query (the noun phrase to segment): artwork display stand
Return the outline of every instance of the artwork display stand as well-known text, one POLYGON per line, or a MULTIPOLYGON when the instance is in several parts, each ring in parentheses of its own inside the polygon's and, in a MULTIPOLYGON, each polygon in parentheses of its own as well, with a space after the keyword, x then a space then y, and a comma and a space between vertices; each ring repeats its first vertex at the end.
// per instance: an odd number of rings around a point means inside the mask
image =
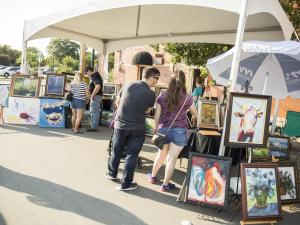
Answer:
POLYGON ((261 220, 263 221, 240 221, 240 223, 241 225, 252 224, 269 224, 273 225, 277 223, 277 221, 275 220, 268 220, 270 221, 266 220, 261 220))

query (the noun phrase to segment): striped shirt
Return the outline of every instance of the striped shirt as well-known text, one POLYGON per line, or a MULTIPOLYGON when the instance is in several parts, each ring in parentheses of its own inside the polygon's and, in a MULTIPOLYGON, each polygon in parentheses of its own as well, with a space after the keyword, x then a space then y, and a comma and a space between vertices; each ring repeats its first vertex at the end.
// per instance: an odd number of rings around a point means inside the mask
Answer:
POLYGON ((70 90, 73 94, 73 98, 85 100, 87 99, 86 92, 86 90, 88 86, 86 83, 82 82, 74 84, 72 84, 70 86, 70 90))

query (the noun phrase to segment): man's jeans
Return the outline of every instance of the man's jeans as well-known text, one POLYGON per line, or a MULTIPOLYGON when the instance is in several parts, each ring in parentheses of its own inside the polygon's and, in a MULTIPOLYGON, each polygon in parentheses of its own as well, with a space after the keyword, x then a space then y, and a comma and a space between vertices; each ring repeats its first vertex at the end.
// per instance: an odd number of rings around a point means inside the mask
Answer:
POLYGON ((102 98, 102 96, 96 95, 92 101, 91 99, 90 106, 91 123, 91 128, 97 129, 96 128, 98 127, 100 118, 100 114, 101 108, 100 109, 102 98))
POLYGON ((108 164, 108 171, 111 176, 116 177, 117 175, 121 157, 124 153, 124 149, 126 146, 126 155, 123 176, 122 184, 122 188, 126 188, 130 186, 133 180, 134 174, 135 169, 137 165, 138 156, 145 140, 145 130, 132 130, 114 129, 112 141, 112 152, 111 157, 108 164))

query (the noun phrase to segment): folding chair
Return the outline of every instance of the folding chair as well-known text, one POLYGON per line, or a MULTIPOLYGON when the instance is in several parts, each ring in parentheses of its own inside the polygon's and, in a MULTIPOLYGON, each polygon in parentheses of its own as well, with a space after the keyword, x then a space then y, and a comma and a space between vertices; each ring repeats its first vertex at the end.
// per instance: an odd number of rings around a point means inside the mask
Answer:
POLYGON ((282 135, 290 137, 295 140, 299 137, 300 137, 300 112, 292 111, 287 111, 286 118, 286 123, 284 127, 282 128, 281 133, 282 135))

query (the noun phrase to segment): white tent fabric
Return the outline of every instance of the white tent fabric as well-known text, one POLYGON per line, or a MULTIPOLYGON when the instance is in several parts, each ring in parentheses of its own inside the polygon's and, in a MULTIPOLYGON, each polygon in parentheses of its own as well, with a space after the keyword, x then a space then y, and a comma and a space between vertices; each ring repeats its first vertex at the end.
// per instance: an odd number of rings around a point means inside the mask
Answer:
MULTIPOLYGON (((24 22, 24 43, 30 40, 41 38, 52 37, 68 38, 80 42, 96 49, 101 52, 110 52, 132 46, 156 43, 175 42, 187 42, 220 43, 235 44, 237 26, 242 5, 242 0, 129 0, 96 0, 78 7, 49 15, 24 22)), ((270 41, 289 40, 293 31, 293 28, 280 5, 278 0, 248 0, 246 9, 247 23, 246 23, 244 40, 266 40, 270 41)))

